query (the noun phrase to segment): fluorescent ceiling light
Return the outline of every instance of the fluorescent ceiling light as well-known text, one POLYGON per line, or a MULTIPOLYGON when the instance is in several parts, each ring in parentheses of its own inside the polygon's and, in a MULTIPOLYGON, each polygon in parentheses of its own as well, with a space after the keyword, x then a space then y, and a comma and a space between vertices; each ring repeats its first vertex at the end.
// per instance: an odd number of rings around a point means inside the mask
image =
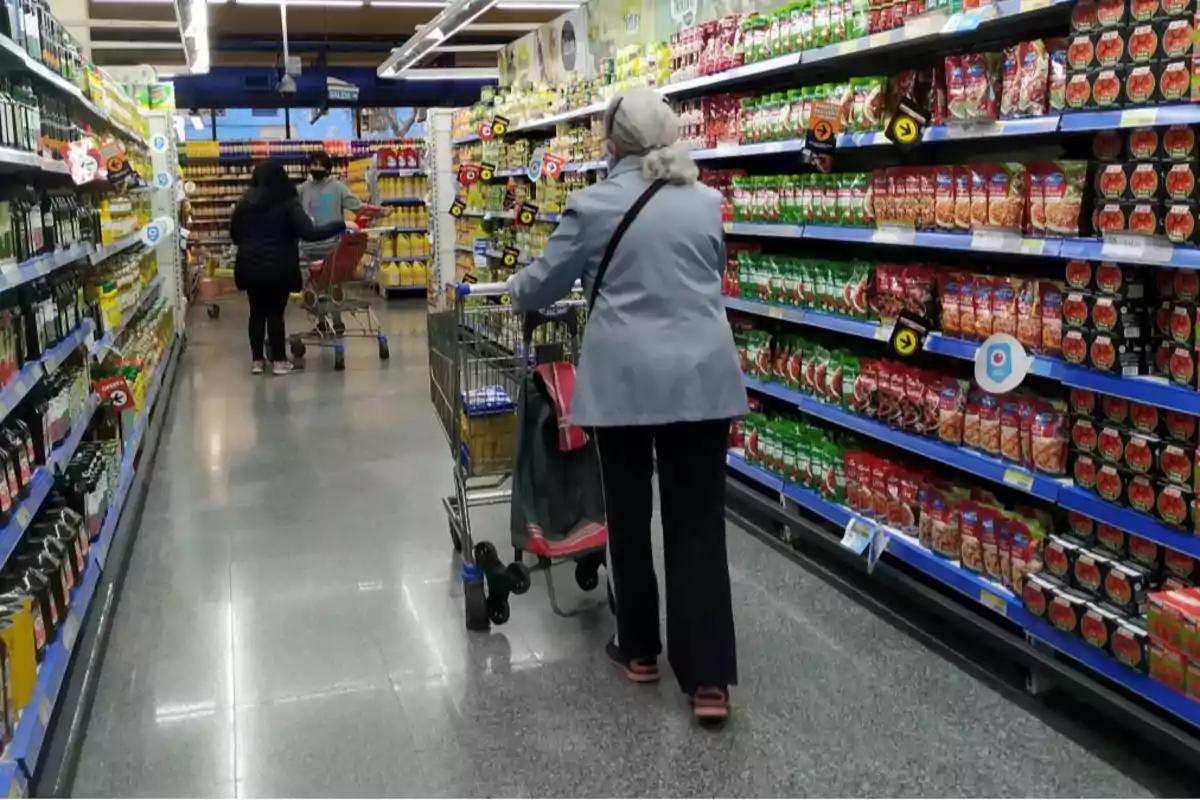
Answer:
POLYGON ((203 118, 198 115, 191 115, 189 118, 194 129, 199 130, 203 129, 203 118))
POLYGON ((435 27, 427 33, 424 38, 427 40, 441 41, 447 37, 443 32, 440 27, 435 27))
POLYGON ((290 7, 360 7, 364 6, 364 0, 235 0, 238 5, 267 6, 273 6, 277 7, 283 5, 290 7))
POLYGON ((437 42, 446 41, 493 7, 498 0, 456 0, 425 24, 417 27, 417 35, 409 38, 404 44, 394 50, 377 69, 377 77, 393 78, 414 66, 432 50, 437 42))
POLYGON ((573 2, 532 2, 528 0, 513 0, 507 2, 503 0, 497 4, 496 8, 502 10, 572 10, 578 8, 581 3, 573 2))
POLYGON ((473 53, 482 52, 493 53, 503 49, 504 45, 500 44, 476 44, 474 45, 443 45, 433 48, 433 52, 452 52, 473 53))
POLYGON ((368 5, 372 7, 391 8, 444 8, 446 4, 445 0, 368 0, 368 5))
MULTIPOLYGON (((464 25, 454 31, 467 31, 483 33, 525 33, 539 28, 539 23, 479 23, 464 25)), ((415 25, 414 30, 419 31, 423 29, 424 25, 415 25)))
POLYGON ((466 67, 462 68, 445 68, 409 69, 396 76, 403 80, 470 80, 474 81, 487 80, 497 80, 499 76, 497 68, 475 68, 466 67))

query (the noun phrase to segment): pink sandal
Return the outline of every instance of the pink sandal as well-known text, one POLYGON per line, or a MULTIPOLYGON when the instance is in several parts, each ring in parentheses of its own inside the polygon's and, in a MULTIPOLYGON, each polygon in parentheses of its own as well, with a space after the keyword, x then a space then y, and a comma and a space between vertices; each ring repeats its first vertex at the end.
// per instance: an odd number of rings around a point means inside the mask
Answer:
POLYGON ((727 690, 712 687, 697 689, 690 697, 694 715, 699 722, 706 723, 717 723, 724 722, 729 716, 729 700, 727 690))
POLYGON ((657 660, 653 658, 627 657, 620 650, 615 641, 615 637, 606 644, 606 653, 611 661, 623 669, 628 679, 635 683, 650 683, 658 681, 660 677, 657 660))

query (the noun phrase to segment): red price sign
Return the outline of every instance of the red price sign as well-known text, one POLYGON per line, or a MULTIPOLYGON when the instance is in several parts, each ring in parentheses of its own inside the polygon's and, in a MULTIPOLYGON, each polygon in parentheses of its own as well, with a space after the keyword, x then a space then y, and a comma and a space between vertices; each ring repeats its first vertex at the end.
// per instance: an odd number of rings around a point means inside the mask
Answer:
POLYGON ((96 383, 96 389, 102 403, 107 403, 118 411, 134 408, 133 394, 126 377, 122 375, 115 375, 100 379, 96 383))
POLYGON ((492 120, 488 119, 482 121, 479 125, 477 131, 480 138, 485 141, 492 141, 494 138, 494 134, 492 120))

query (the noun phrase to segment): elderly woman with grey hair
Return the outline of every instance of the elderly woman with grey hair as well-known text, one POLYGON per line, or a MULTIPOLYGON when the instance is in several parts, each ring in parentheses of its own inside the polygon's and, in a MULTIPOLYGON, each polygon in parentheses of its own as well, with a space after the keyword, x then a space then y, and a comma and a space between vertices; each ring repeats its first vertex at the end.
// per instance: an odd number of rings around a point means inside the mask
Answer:
POLYGON ((582 348, 570 422, 593 430, 601 457, 609 540, 609 569, 616 600, 617 631, 606 650, 633 682, 658 680, 657 656, 661 653, 657 582, 651 548, 652 478, 657 453, 666 575, 668 660, 698 719, 718 722, 728 716, 728 687, 736 682, 737 667, 725 538, 725 458, 730 420, 748 410, 737 355, 722 299, 721 280, 726 261, 720 193, 697 183, 698 169, 678 140, 678 118, 662 97, 651 90, 632 90, 614 98, 604 115, 609 178, 572 195, 542 256, 510 279, 510 294, 517 310, 537 310, 562 298, 582 279, 591 310, 582 348))

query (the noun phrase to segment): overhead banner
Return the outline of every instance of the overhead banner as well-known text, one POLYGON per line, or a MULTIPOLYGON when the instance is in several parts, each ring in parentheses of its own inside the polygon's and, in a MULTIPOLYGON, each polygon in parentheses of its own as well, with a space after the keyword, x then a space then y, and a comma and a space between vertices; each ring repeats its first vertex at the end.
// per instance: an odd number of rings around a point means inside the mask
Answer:
POLYGON ((572 75, 587 81, 595 75, 588 43, 588 15, 585 7, 580 7, 545 24, 500 50, 498 60, 501 86, 547 85, 556 86, 571 82, 572 75))

